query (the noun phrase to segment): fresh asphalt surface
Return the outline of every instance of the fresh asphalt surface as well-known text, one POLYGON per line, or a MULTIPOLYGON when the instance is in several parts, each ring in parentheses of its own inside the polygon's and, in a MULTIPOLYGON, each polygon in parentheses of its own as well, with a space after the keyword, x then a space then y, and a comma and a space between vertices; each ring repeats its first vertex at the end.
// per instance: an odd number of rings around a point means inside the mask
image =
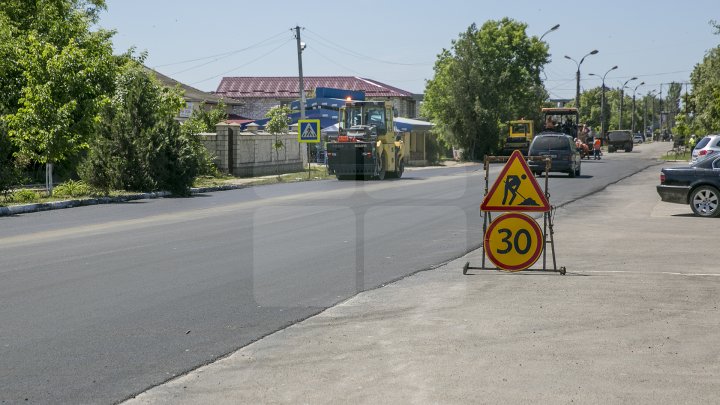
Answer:
MULTIPOLYGON (((0 401, 42 403, 115 403, 227 354, 277 330, 319 312, 356 294, 458 257, 480 244, 482 227, 478 208, 484 187, 482 166, 410 170, 403 179, 383 182, 327 181, 266 186, 214 193, 187 199, 144 200, 123 204, 93 206, 0 218, 0 401)), ((640 145, 633 153, 606 154, 602 161, 583 161, 581 178, 553 174, 550 180, 551 204, 560 205, 584 197, 652 165, 668 144, 640 145)), ((501 166, 492 166, 495 176, 501 166)))

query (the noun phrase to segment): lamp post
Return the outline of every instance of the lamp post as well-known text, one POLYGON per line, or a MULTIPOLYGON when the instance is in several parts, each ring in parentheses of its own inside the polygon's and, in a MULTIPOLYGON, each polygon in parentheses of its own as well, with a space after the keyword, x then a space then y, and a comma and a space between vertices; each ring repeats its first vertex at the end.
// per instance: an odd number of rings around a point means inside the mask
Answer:
POLYGON ((547 31, 541 35, 539 40, 542 41, 542 40, 544 37, 544 36, 553 31, 557 30, 560 26, 560 24, 556 24, 547 31))
MULTIPOLYGON (((646 139, 645 135, 647 128, 646 122, 647 116, 647 99, 648 97, 652 97, 653 103, 653 121, 654 119, 654 94, 657 90, 653 90, 647 94, 644 99, 644 106, 643 127, 643 138, 646 139)), ((651 121, 651 125, 652 127, 652 123, 651 121)), ((651 134, 652 136, 652 132, 651 130, 651 134)))
POLYGON ((636 102, 636 90, 641 86, 645 84, 644 80, 643 82, 634 87, 633 94, 632 115, 632 120, 631 129, 634 134, 635 132, 635 122, 636 102))
POLYGON ((626 88, 628 83, 633 80, 637 80, 637 77, 632 77, 626 81, 620 89, 620 99, 619 112, 619 116, 618 129, 622 129, 623 110, 624 100, 624 88, 626 88))
POLYGON ((567 55, 563 56, 566 58, 576 63, 577 70, 576 71, 576 99, 575 103, 578 110, 580 109, 580 67, 583 62, 587 56, 598 54, 599 50, 592 50, 592 51, 583 56, 579 62, 567 55))
POLYGON ((613 70, 618 68, 617 64, 607 71, 604 75, 600 76, 591 72, 589 75, 600 77, 602 78, 601 105, 601 137, 604 137, 606 131, 605 112, 605 79, 608 73, 613 70))

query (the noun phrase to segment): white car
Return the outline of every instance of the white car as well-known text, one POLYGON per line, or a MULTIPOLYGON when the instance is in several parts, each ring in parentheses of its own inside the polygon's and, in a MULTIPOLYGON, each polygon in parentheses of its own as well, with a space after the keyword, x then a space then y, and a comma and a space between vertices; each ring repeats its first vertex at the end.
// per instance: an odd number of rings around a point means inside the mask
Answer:
POLYGON ((633 141, 636 145, 637 144, 643 143, 643 137, 642 135, 638 133, 633 136, 633 141))
POLYGON ((692 157, 691 162, 694 162, 703 157, 720 153, 720 134, 715 134, 703 137, 696 145, 692 152, 692 157))

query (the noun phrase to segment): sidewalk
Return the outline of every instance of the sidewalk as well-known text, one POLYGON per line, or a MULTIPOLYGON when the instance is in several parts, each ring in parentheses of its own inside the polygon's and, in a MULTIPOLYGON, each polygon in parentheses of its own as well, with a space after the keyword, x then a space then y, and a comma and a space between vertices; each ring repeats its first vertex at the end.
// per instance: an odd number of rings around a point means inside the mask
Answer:
POLYGON ((140 394, 127 404, 392 403, 550 403, 713 403, 720 397, 720 329, 720 270, 717 265, 720 253, 692 254, 703 248, 700 232, 716 223, 711 219, 693 217, 688 206, 661 203, 655 190, 659 171, 657 167, 638 173, 600 193, 558 209, 555 219, 555 235, 558 266, 566 266, 569 274, 481 271, 462 276, 464 262, 480 263, 479 250, 434 270, 422 272, 382 288, 362 293, 320 314, 253 343, 223 359, 140 394))

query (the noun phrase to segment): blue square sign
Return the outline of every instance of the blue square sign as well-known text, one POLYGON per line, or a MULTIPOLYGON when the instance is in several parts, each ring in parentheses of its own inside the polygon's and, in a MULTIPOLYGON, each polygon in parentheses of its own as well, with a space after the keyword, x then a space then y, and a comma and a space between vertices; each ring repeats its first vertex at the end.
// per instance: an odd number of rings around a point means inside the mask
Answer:
POLYGON ((316 119, 310 119, 306 120, 299 120, 298 122, 299 126, 298 141, 308 143, 316 143, 320 142, 320 120, 316 119))

